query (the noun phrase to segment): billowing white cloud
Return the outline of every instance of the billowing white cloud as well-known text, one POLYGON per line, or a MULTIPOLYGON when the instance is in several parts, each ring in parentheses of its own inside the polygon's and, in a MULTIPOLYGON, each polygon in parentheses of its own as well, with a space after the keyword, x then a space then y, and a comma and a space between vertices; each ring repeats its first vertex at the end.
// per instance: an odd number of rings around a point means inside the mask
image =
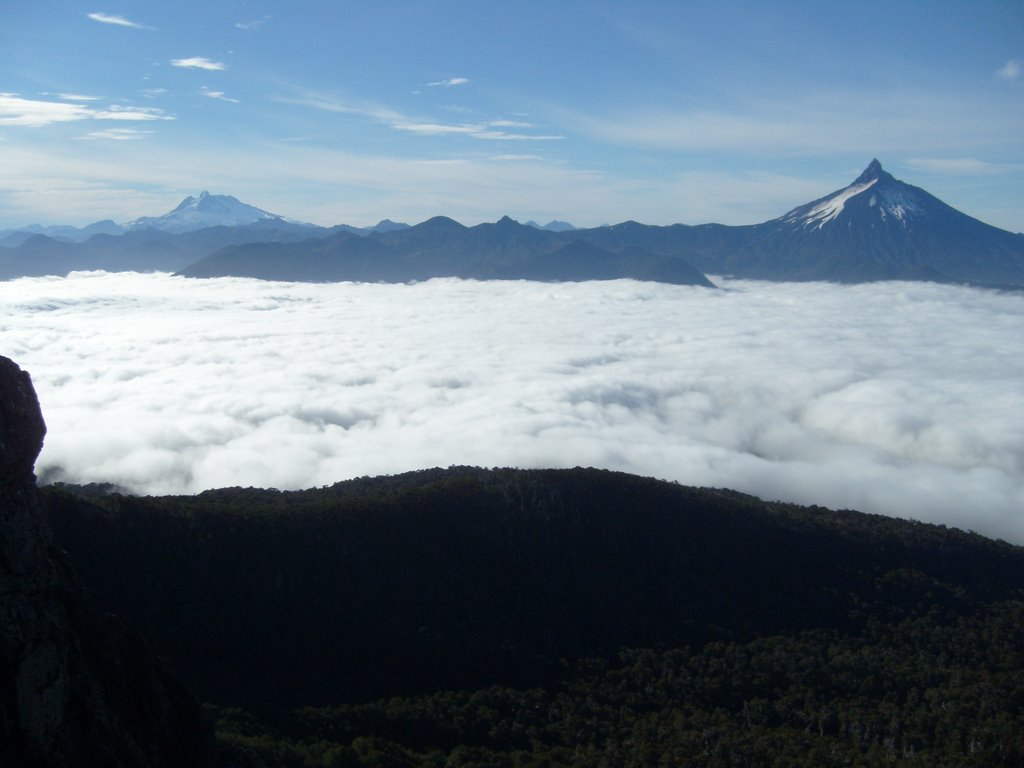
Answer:
POLYGON ((227 65, 223 63, 210 60, 204 57, 191 57, 187 58, 174 59, 170 62, 173 66, 183 68, 196 68, 211 71, 218 71, 226 69, 227 65))
POLYGON ((192 281, 160 275, 89 274, 0 283, 0 348, 33 375, 49 428, 38 472, 75 481, 113 481, 147 493, 190 492, 229 484, 305 488, 357 476, 455 464, 494 466, 602 466, 699 485, 726 486, 770 498, 856 509, 951 524, 1024 543, 1024 334, 1024 304, 1019 295, 915 282, 850 286, 722 281, 722 291, 626 281, 568 284, 435 280, 413 285, 310 285, 229 279, 192 281))
POLYGON ((88 18, 95 21, 106 24, 131 28, 138 29, 152 29, 150 27, 134 22, 122 16, 97 12, 87 14, 88 18))

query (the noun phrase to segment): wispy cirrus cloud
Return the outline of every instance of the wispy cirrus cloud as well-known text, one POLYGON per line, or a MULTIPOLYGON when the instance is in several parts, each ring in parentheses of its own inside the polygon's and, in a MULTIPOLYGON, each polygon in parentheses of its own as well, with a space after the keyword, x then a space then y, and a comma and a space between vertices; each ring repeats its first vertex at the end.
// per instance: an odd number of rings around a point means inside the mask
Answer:
POLYGON ((71 93, 56 93, 57 98, 68 101, 99 101, 101 97, 71 93))
POLYGON ((448 122, 436 120, 418 119, 404 114, 388 107, 372 103, 355 103, 323 94, 304 92, 277 99, 284 102, 342 114, 352 114, 385 124, 396 130, 421 136, 464 136, 476 139, 503 141, 561 141, 564 136, 551 134, 536 134, 506 131, 505 128, 531 129, 535 127, 533 123, 503 119, 472 122, 448 122))
POLYGON ((996 73, 997 77, 1004 80, 1015 81, 1019 79, 1024 71, 1024 66, 1018 59, 1010 59, 996 73))
POLYGON ((255 30, 270 20, 272 16, 265 15, 259 19, 243 22, 237 22, 235 25, 236 28, 248 31, 255 30))
POLYGON ((171 60, 172 66, 183 68, 192 68, 210 71, 219 71, 227 69, 227 65, 221 62, 214 61, 204 57, 191 57, 171 60))
POLYGON ((970 175, 987 176, 1021 172, 1024 168, 1024 164, 1011 162, 1007 163, 996 163, 973 158, 911 158, 905 161, 907 165, 920 170, 951 175, 970 175))
POLYGON ((551 134, 531 134, 507 132, 499 128, 508 126, 508 121, 451 124, 432 122, 416 122, 411 120, 396 122, 391 126, 397 130, 428 136, 455 135, 463 135, 476 139, 506 141, 556 141, 564 139, 564 136, 551 134))
POLYGON ((980 94, 975 101, 968 96, 954 103, 941 94, 902 92, 879 102, 876 94, 854 90, 812 93, 802 99, 749 101, 726 109, 671 109, 623 110, 589 113, 562 108, 552 109, 560 122, 578 134, 614 145, 647 147, 655 150, 741 153, 748 154, 772 152, 806 156, 856 152, 868 157, 891 152, 953 152, 966 145, 998 145, 1015 139, 1020 129, 1015 105, 990 103, 980 94), (984 112, 990 119, 980 122, 975 116, 984 112))
POLYGON ((56 123, 93 119, 102 120, 171 120, 176 119, 158 109, 129 106, 115 105, 100 109, 84 105, 61 101, 48 101, 23 98, 16 94, 8 93, 0 93, 0 125, 31 127, 41 127, 56 123))
POLYGON ((103 13, 101 12, 93 12, 86 14, 88 18, 95 21, 106 24, 136 29, 152 29, 154 28, 130 20, 122 16, 103 13))
POLYGON ((175 120, 173 116, 168 115, 158 108, 113 105, 104 110, 95 111, 92 116, 96 119, 115 120, 147 121, 156 120, 175 120))
POLYGON ((489 159, 493 161, 508 162, 520 162, 541 161, 544 159, 542 156, 533 154, 517 154, 507 153, 509 154, 504 154, 492 156, 489 159))
POLYGON ((468 78, 462 77, 454 77, 448 79, 427 83, 427 87, 450 87, 468 84, 470 82, 468 78))
POLYGON ((134 128, 113 128, 99 131, 95 131, 76 138, 80 140, 93 140, 102 139, 118 141, 140 140, 153 133, 153 131, 133 129, 134 128))
POLYGON ((279 96, 275 99, 282 103, 305 107, 338 114, 346 114, 363 117, 376 121, 386 123, 401 121, 405 119, 400 113, 385 106, 370 102, 351 102, 330 95, 307 91, 298 91, 283 96, 279 96))
POLYGON ((201 91, 202 95, 212 99, 233 103, 241 103, 238 99, 227 97, 223 91, 219 91, 211 90, 207 88, 203 88, 201 91))
POLYGON ((82 105, 63 102, 26 99, 12 93, 0 93, 0 125, 39 127, 54 123, 74 121, 92 117, 91 110, 82 105))

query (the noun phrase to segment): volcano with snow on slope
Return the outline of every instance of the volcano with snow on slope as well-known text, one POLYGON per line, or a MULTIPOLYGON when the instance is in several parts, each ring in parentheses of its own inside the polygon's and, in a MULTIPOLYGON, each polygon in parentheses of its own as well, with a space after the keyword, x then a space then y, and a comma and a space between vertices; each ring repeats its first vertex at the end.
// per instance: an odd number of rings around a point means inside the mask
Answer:
POLYGON ((771 279, 821 279, 854 282, 881 279, 917 279, 1024 284, 1024 236, 993 227, 956 210, 924 190, 902 182, 884 170, 878 160, 874 160, 852 184, 825 197, 795 208, 779 218, 751 227, 749 240, 728 259, 730 271, 744 276, 771 279))
POLYGON ((872 226, 879 220, 884 224, 887 220, 905 228, 912 225, 913 219, 944 214, 945 210, 957 212, 922 190, 898 181, 884 170, 876 158, 851 185, 829 196, 799 207, 780 218, 787 222, 820 229, 832 224, 846 211, 843 221, 851 225, 857 216, 857 223, 872 226))
POLYGON ((229 195, 212 195, 204 190, 198 197, 188 196, 173 210, 161 216, 155 217, 141 217, 124 225, 128 231, 149 228, 176 233, 189 232, 215 226, 239 226, 262 222, 286 222, 283 217, 244 203, 229 195))

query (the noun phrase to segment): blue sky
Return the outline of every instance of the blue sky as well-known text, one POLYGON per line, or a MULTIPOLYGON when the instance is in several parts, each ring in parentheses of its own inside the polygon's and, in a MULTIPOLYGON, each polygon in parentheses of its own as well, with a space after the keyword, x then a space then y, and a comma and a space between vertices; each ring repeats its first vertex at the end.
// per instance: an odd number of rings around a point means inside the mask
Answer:
POLYGON ((519 220, 564 219, 582 227, 633 219, 649 223, 756 223, 846 185, 876 156, 890 172, 980 219, 1014 231, 1024 231, 1024 15, 1023 2, 694 3, 686 2, 288 2, 0 2, 0 227, 129 219, 166 212, 183 197, 203 190, 230 195, 281 215, 321 224, 369 225, 384 217, 414 223, 441 213, 471 225, 507 214, 519 220))

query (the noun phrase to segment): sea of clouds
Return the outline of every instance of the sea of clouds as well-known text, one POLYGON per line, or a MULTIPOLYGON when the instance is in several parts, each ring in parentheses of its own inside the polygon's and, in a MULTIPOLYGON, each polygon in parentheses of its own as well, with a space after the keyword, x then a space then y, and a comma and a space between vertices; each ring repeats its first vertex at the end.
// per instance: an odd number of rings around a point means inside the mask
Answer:
POLYGON ((108 481, 143 494, 189 493, 228 485, 304 488, 360 476, 455 464, 531 467, 599 466, 699 485, 733 487, 763 497, 947 523, 1024 544, 1024 296, 972 288, 897 282, 853 286, 720 280, 721 290, 625 281, 555 284, 444 279, 409 285, 276 283, 242 279, 191 280, 160 274, 75 273, 66 278, 34 278, 0 282, 0 352, 31 372, 49 429, 36 471, 43 480, 108 481))

